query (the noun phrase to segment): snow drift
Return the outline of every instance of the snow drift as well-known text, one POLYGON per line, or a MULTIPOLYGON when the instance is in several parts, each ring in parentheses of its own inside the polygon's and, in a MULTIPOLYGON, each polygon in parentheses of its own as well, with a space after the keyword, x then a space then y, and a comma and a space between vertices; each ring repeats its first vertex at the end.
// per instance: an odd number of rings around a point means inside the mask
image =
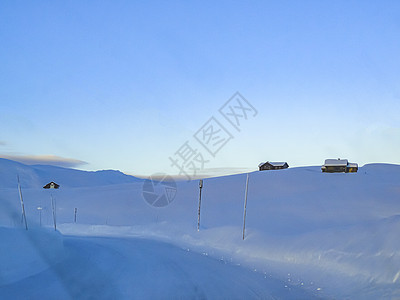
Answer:
MULTIPOLYGON (((400 244, 397 237, 400 227, 400 165, 372 164, 360 168, 357 174, 323 174, 319 167, 292 168, 287 170, 255 172, 250 174, 247 210, 246 239, 242 241, 243 204, 246 174, 204 179, 200 232, 197 232, 198 181, 186 182, 177 182, 177 196, 171 204, 162 208, 155 208, 146 203, 142 196, 143 183, 135 180, 104 186, 92 179, 91 185, 83 187, 59 183, 65 187, 55 191, 46 191, 31 184, 29 189, 23 186, 28 222, 37 227, 39 217, 37 206, 43 207, 42 223, 46 226, 52 226, 51 211, 49 206, 50 192, 57 200, 57 219, 62 233, 77 236, 144 237, 166 242, 234 264, 239 264, 269 277, 275 278, 289 287, 296 287, 320 297, 372 299, 400 297, 400 244), (78 209, 78 223, 73 225, 74 207, 78 209)), ((17 188, 3 188, 0 195, 1 205, 14 213, 2 214, 0 222, 3 226, 20 226, 17 188)))

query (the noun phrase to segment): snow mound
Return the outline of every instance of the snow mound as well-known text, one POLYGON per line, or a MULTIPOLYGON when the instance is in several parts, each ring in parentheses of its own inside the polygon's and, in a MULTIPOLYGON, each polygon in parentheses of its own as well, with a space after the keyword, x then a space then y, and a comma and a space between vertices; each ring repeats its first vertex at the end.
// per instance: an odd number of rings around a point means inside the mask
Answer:
POLYGON ((65 254, 62 235, 54 230, 44 229, 35 229, 27 231, 23 229, 0 227, 0 280, 0 286, 14 282, 38 273, 50 267, 65 258, 65 254))

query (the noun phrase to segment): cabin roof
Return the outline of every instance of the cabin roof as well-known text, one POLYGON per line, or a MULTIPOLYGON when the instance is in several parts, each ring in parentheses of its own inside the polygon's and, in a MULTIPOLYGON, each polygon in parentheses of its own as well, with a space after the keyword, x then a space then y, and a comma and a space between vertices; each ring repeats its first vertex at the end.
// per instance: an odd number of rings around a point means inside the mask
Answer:
POLYGON ((348 163, 348 167, 358 168, 358 164, 356 163, 348 163))
POLYGON ((347 166, 348 164, 348 160, 346 159, 326 159, 325 162, 324 166, 347 166))
POLYGON ((264 162, 259 164, 259 168, 260 167, 268 163, 269 164, 276 167, 283 166, 288 163, 286 162, 271 162, 267 161, 269 162, 264 162))
POLYGON ((283 166, 287 163, 285 162, 269 162, 271 165, 276 166, 283 166))
POLYGON ((51 187, 52 183, 53 184, 55 188, 59 188, 60 185, 56 183, 53 181, 50 182, 44 186, 42 187, 46 189, 47 189, 51 187))

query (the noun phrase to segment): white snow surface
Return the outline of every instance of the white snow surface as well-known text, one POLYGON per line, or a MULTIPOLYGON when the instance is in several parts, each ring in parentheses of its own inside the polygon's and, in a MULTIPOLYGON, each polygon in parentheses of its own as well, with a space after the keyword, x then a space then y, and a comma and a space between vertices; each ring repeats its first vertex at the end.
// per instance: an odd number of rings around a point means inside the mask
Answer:
MULTIPOLYGON (((201 226, 197 232, 198 181, 177 182, 177 197, 167 207, 155 208, 146 203, 142 196, 143 182, 132 178, 131 182, 104 184, 104 179, 91 178, 90 184, 68 184, 70 170, 64 168, 58 182, 62 187, 58 190, 43 190, 45 182, 20 174, 29 230, 22 229, 17 185, 0 188, 0 299, 63 299, 201 299, 208 298, 245 299, 395 299, 400 298, 400 182, 400 165, 370 164, 359 169, 358 173, 322 173, 319 167, 290 168, 285 170, 250 173, 246 225, 246 238, 242 241, 243 211, 246 174, 205 179, 202 193, 201 226), (57 232, 52 229, 50 194, 57 200, 57 232), (42 207, 42 227, 40 227, 38 206, 42 207), (74 222, 74 208, 78 209, 76 225, 74 222)), ((16 171, 14 162, 0 160, 0 181, 11 183, 16 171)), ((52 178, 53 167, 41 166, 43 180, 52 178)))

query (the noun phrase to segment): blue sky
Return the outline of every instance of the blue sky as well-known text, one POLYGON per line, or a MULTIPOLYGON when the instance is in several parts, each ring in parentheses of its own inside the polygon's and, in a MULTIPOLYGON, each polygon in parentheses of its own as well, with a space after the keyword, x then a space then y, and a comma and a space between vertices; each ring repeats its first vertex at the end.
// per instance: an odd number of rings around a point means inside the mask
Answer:
POLYGON ((192 136, 213 116, 234 136, 214 157, 206 157, 205 172, 255 169, 260 161, 288 161, 290 166, 321 165, 325 158, 343 157, 360 164, 375 162, 400 163, 399 151, 400 147, 400 1, 115 1, 1 1, 0 9, 0 157, 19 159, 29 163, 44 162, 90 170, 116 169, 133 174, 149 175, 155 172, 178 173, 169 160, 187 140, 197 153, 208 154, 192 136), (242 121, 240 132, 230 126, 217 110, 238 90, 259 113, 242 121))

